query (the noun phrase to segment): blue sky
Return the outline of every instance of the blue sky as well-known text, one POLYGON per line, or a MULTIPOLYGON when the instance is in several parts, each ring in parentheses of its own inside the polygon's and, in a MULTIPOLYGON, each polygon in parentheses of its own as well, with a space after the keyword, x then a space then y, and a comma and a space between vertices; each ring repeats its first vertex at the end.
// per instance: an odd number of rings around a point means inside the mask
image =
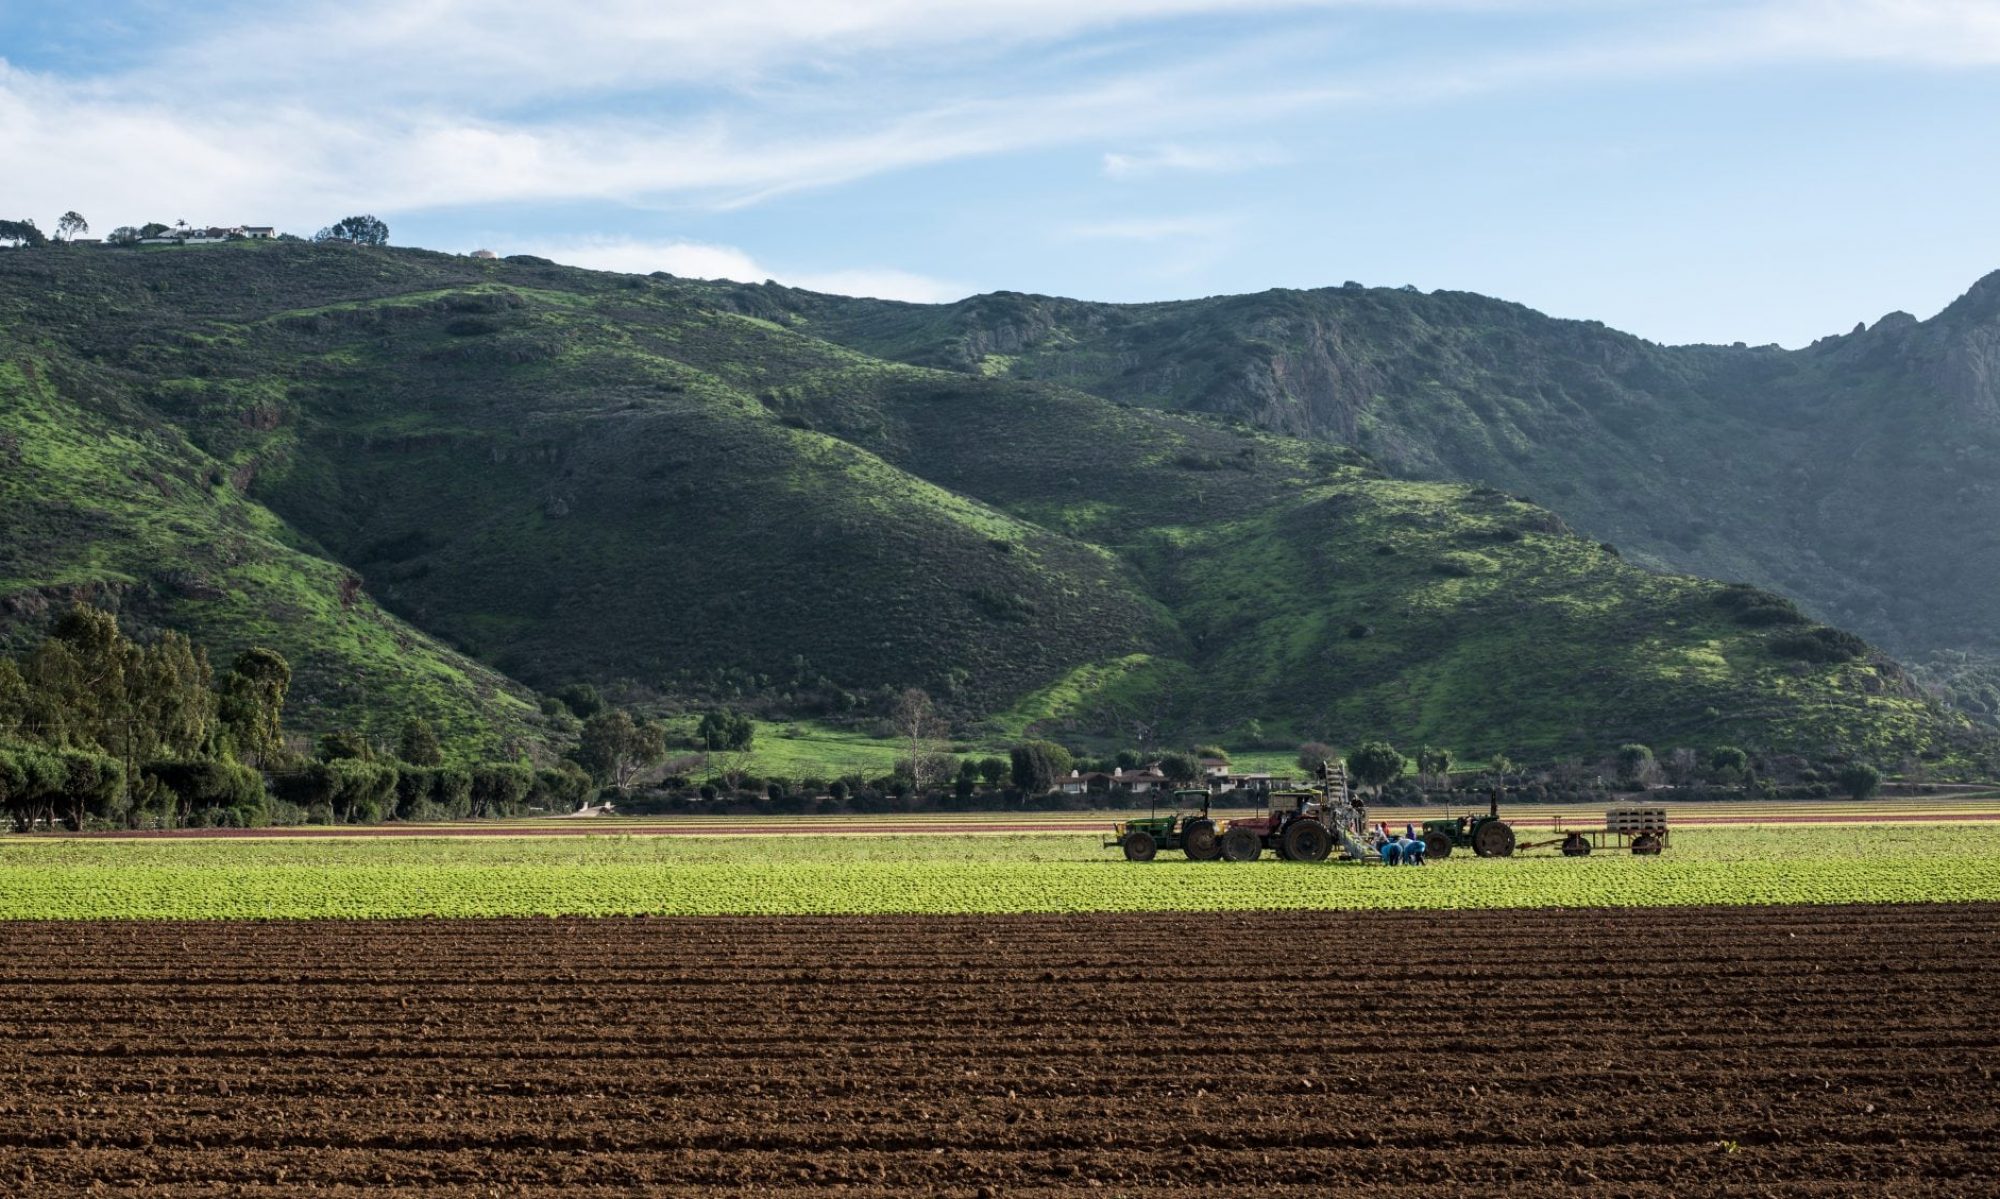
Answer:
POLYGON ((0 208, 50 227, 65 208, 83 211, 97 231, 148 220, 271 224, 303 234, 352 211, 382 215, 401 245, 528 252, 603 268, 782 281, 836 291, 930 301, 1001 288, 1119 301, 1359 282, 1479 291, 1663 340, 1800 344, 1900 308, 1928 317, 2000 260, 2000 0, 956 0, 572 0, 34 3, 0 0, 0 208))

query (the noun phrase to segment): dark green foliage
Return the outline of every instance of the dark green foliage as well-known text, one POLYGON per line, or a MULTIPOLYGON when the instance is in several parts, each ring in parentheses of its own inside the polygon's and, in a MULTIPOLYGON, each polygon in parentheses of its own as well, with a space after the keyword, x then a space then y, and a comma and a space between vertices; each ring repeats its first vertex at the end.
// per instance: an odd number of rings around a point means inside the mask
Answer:
POLYGON ((1617 750, 1615 757, 1618 777, 1621 783, 1628 787, 1636 786, 1646 781, 1649 775, 1655 768, 1655 757, 1650 747, 1637 743, 1628 743, 1617 750))
POLYGON ((320 761, 354 760, 367 761, 373 757, 373 751, 365 736, 358 731, 350 729, 338 729, 322 734, 316 744, 316 755, 320 761))
POLYGON ((1839 773, 1838 780, 1840 787, 1854 800, 1864 800, 1871 797, 1881 784, 1881 773, 1877 768, 1866 763, 1855 762, 1845 766, 1839 773))
POLYGON ((1356 785, 1378 789, 1401 776, 1407 766, 1407 760, 1387 742, 1377 740, 1364 743, 1348 754, 1346 761, 1349 777, 1356 785))
POLYGON ((370 246, 387 245, 389 233, 386 223, 371 215, 358 215, 345 217, 315 234, 313 241, 320 243, 336 242, 370 246))
POLYGON ((218 721, 232 751, 240 757, 263 766, 272 763, 283 753, 283 713, 291 682, 291 669, 282 655, 264 647, 252 647, 240 652, 219 686, 218 721))
POLYGON ((0 240, 10 244, 31 247, 38 247, 46 245, 48 240, 37 227, 32 219, 0 220, 0 240))
POLYGON ((728 710, 711 710, 703 715, 697 726, 696 735, 702 746, 711 751, 732 751, 749 749, 754 744, 755 724, 746 714, 728 710))
POLYGON ((401 821, 427 821, 445 818, 445 808, 437 797, 438 771, 418 766, 404 765, 398 768, 395 791, 394 818, 401 821))
POLYGON ((1053 789, 1058 781, 1069 774, 1073 766, 1073 757, 1067 749, 1057 744, 1043 740, 1029 740, 1016 745, 1011 752, 1011 777, 1014 785, 1026 794, 1039 795, 1053 789))
POLYGON ((26 832, 38 827, 53 828, 60 818, 79 828, 78 815, 100 815, 109 803, 116 784, 123 782, 122 765, 115 759, 82 751, 54 749, 31 745, 0 745, 0 800, 15 831, 26 832))
POLYGON ((1866 642, 1852 633, 1824 626, 1817 626, 1800 632, 1779 634, 1773 637, 1769 644, 1772 653, 1780 657, 1815 663, 1842 663, 1863 658, 1869 652, 1866 642))
POLYGON ((514 764, 491 764, 474 768, 471 774, 471 815, 480 818, 494 818, 522 814, 536 781, 535 772, 530 767, 514 764))
POLYGON ((604 711, 606 705, 597 687, 588 683, 574 683, 564 686, 555 692, 555 696, 576 718, 586 720, 604 711))
POLYGON ((592 792, 592 781, 589 775, 575 763, 564 761, 551 768, 538 770, 529 799, 531 804, 555 812, 565 812, 577 810, 586 802, 592 792))
POLYGON ((445 757, 435 732, 427 721, 420 717, 413 717, 406 721, 399 739, 397 757, 402 762, 421 767, 433 767, 442 765, 445 757))
POLYGON ((1748 627, 1803 624, 1810 623, 1809 618, 1791 600, 1767 591, 1741 584, 1730 584, 1715 594, 1714 601, 1716 606, 1730 612, 1738 623, 1748 627))
POLYGON ((265 786, 263 776, 254 769, 233 763, 209 760, 161 761, 146 762, 141 773, 154 786, 152 804, 158 809, 168 827, 223 824, 232 827, 259 827, 265 823, 265 786))
POLYGON ((1719 746, 1709 754, 1709 769, 1719 782, 1732 782, 1747 777, 1750 767, 1749 755, 1743 749, 1733 746, 1719 746))
POLYGON ((317 815, 308 818, 317 823, 375 823, 395 814, 401 805, 400 784, 401 772, 393 764, 364 761, 354 757, 312 762, 301 769, 274 779, 280 798, 317 815))
POLYGON ((586 721, 574 756, 577 764, 597 783, 623 788, 629 785, 637 771, 655 765, 665 756, 663 732, 656 724, 635 722, 623 709, 598 714, 586 721))
POLYGON ((1414 760, 1417 769, 1420 774, 1439 779, 1447 778, 1454 762, 1454 754, 1450 749, 1426 744, 1419 748, 1414 760))
POLYGON ((1191 754, 1176 751, 1163 754, 1158 761, 1158 768, 1170 783, 1177 785, 1189 785, 1199 782, 1203 776, 1203 770, 1199 759, 1191 754))
POLYGON ((446 767, 434 772, 432 800, 444 818, 456 819, 472 815, 473 774, 468 768, 446 767))

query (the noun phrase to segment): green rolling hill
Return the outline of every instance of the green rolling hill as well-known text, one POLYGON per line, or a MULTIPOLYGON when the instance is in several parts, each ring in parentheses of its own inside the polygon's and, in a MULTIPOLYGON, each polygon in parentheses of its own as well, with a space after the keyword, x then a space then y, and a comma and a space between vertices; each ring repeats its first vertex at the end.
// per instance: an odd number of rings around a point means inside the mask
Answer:
MULTIPOLYGON (((589 680, 664 702, 733 701, 783 719, 861 720, 906 685, 930 689, 969 738, 995 740, 1032 730, 1110 742, 1354 740, 1368 735, 1538 756, 1596 751, 1629 740, 1875 757, 1963 756, 1985 745, 1966 718, 1932 703, 1894 661, 1771 595, 1664 572, 1642 538, 1608 548, 1577 490, 1536 489, 1565 515, 1514 497, 1532 472, 1478 474, 1474 442, 1532 465, 1561 431, 1520 414, 1505 434, 1356 413, 1353 424, 1220 403, 1168 351, 1184 335, 1139 332, 1149 313, 1001 295, 935 309, 402 250, 260 244, 134 252, 49 249, 0 254, 0 629, 26 639, 53 604, 83 594, 114 603, 138 626, 178 626, 222 648, 267 641, 301 666, 295 725, 390 728, 413 711, 493 750, 548 741, 533 692, 589 680), (1116 382, 1151 363, 1177 382, 1165 393, 1116 382)), ((1392 324, 1425 297, 1364 292, 1392 324)), ((1456 330, 1451 354, 1529 334, 1456 330)), ((1539 329, 1526 310, 1458 297, 1453 303, 1539 329)), ((1615 334, 1577 325, 1575 355, 1615 334)), ((1514 373, 1484 401, 1508 409, 1514 373)))
POLYGON ((1551 319, 1521 306, 1466 293, 1347 287, 1120 306, 1001 292, 947 305, 894 304, 764 288, 719 288, 747 310, 789 314, 803 330, 875 355, 985 377, 1043 380, 1132 404, 1240 417, 1258 428, 1333 441, 1362 450, 1398 477, 1474 481, 1533 496, 1641 564, 1751 582, 1789 594, 1814 613, 1916 658, 1953 650, 2000 657, 2000 628, 1989 598, 2000 589, 2000 490, 1988 476, 2000 443, 2000 271, 1928 322, 1897 313, 1791 353, 1775 347, 1661 346, 1592 323, 1551 319))

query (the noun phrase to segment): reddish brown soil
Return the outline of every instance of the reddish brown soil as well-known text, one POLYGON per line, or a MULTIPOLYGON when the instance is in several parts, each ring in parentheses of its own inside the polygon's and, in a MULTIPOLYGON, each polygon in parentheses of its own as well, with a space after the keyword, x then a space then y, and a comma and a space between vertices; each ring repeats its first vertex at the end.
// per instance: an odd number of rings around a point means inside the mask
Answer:
POLYGON ((904 1194, 1571 1195, 2000 1195, 2000 906, 1167 917, 0 925, 0 1195, 127 1193, 180 1196, 904 1194))

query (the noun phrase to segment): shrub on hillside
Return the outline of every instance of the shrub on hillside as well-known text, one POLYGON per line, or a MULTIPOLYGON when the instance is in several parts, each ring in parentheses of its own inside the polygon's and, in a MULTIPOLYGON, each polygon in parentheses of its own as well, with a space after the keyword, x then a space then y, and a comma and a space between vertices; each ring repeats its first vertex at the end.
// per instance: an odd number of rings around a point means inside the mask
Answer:
POLYGON ((1871 765, 1864 763, 1852 763, 1841 770, 1838 777, 1840 787, 1856 800, 1865 800, 1875 793, 1881 782, 1881 772, 1871 765))
POLYGON ((1855 634, 1825 626, 1817 626, 1799 632, 1780 634, 1771 639, 1769 647, 1774 654, 1780 657, 1815 663, 1834 664, 1857 660, 1867 653, 1867 643, 1855 634))

